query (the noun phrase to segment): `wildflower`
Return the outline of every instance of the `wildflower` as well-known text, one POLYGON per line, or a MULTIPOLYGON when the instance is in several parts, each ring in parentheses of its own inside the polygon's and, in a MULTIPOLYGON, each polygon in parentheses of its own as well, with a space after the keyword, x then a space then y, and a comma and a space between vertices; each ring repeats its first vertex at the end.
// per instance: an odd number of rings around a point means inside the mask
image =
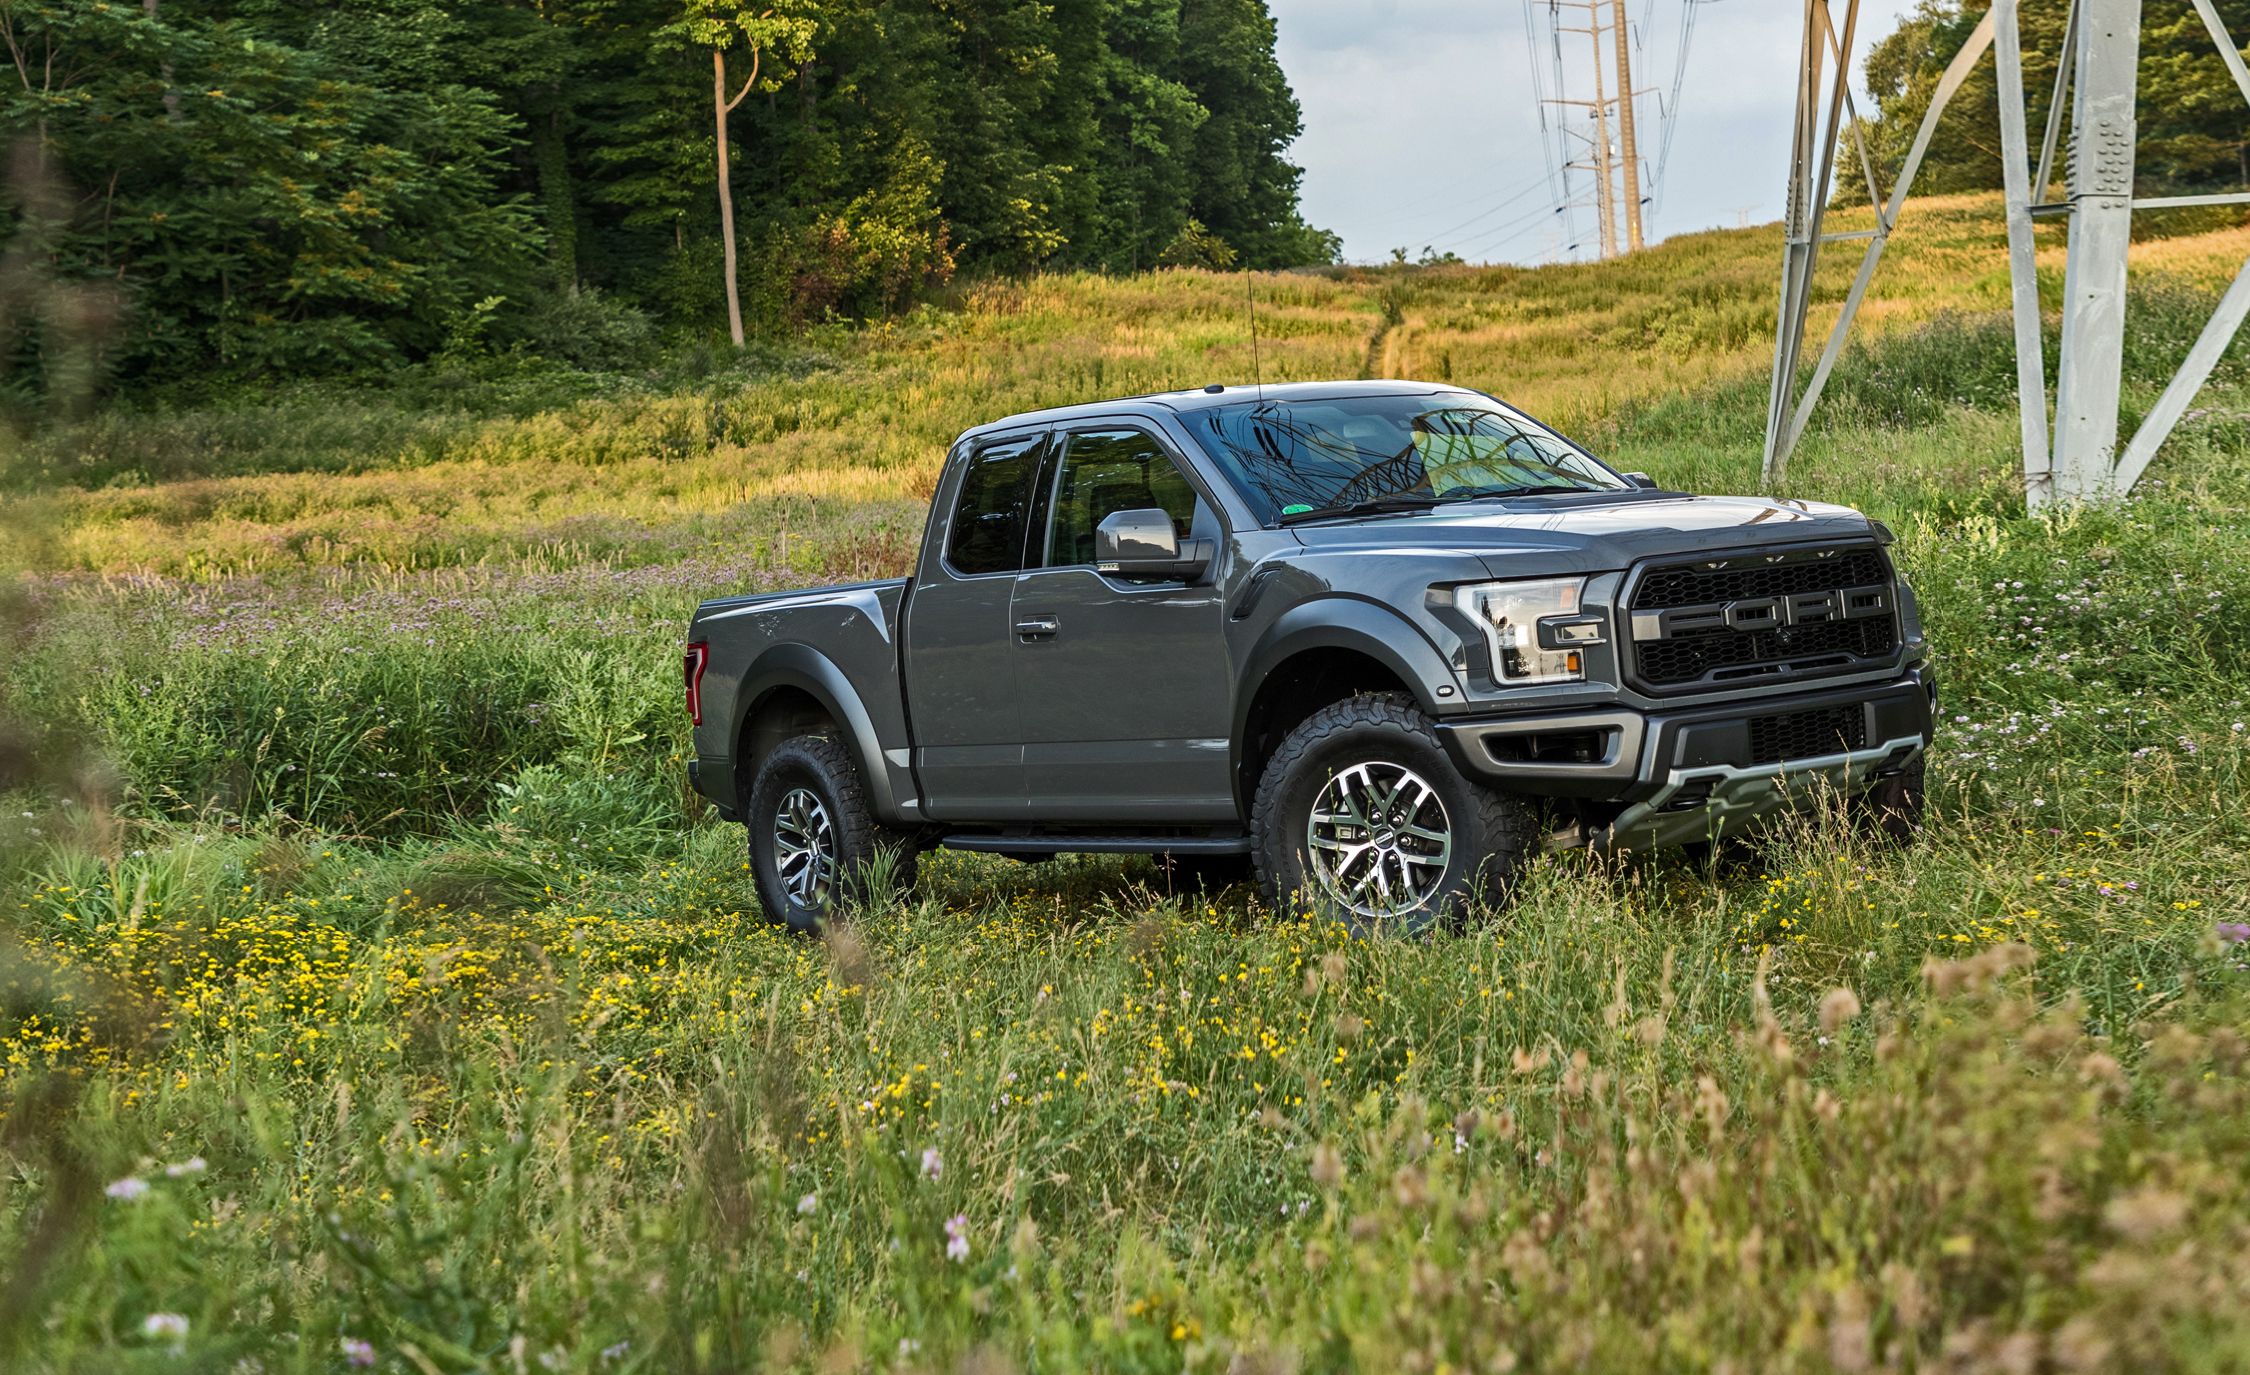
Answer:
POLYGON ((348 1365, 361 1368, 371 1367, 375 1364, 376 1352, 371 1343, 359 1338, 345 1337, 341 1342, 341 1348, 348 1365))
POLYGON ((187 1160, 167 1165, 164 1172, 168 1178, 178 1179, 202 1173, 207 1167, 207 1163, 201 1156, 192 1156, 187 1160))
POLYGON ((800 1198, 796 1205, 796 1213, 801 1216, 811 1216, 818 1210, 818 1199, 816 1193, 807 1193, 800 1198))
POLYGON ((923 1178, 935 1180, 941 1176, 943 1168, 942 1156, 936 1147, 932 1146, 925 1149, 922 1153, 920 1171, 923 1178))
POLYGON ((142 1325, 142 1334, 151 1339, 169 1339, 177 1348, 184 1343, 190 1327, 188 1318, 181 1314, 166 1312, 157 1312, 145 1316, 142 1325))
POLYGON ((2250 941, 2250 923, 2234 922, 2222 922, 2215 925, 2216 934, 2224 942, 2230 944, 2239 944, 2250 941))
POLYGON ((150 1186, 145 1180, 135 1176, 126 1176, 107 1185, 104 1191, 107 1197, 122 1202, 135 1202, 148 1193, 150 1186))
POLYGON ((622 1340, 602 1349, 600 1355, 602 1360, 606 1363, 612 1363, 623 1359, 630 1352, 630 1340, 622 1340))
POLYGON ((949 1259, 959 1263, 965 1263, 969 1256, 969 1242, 967 1236, 967 1220, 964 1214, 957 1214, 945 1223, 945 1232, 947 1237, 946 1254, 949 1259))

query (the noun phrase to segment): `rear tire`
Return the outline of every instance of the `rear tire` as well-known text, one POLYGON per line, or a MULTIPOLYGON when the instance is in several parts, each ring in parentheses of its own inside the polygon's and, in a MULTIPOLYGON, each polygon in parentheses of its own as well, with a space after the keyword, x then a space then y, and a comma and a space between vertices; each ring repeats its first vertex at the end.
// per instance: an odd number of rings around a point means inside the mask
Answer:
POLYGON ((761 761, 745 806, 751 866, 759 900, 769 920, 801 933, 818 933, 822 920, 847 901, 864 897, 870 871, 887 854, 892 856, 890 872, 894 886, 902 891, 913 883, 918 852, 911 835, 879 824, 872 814, 856 762, 843 744, 830 735, 801 735, 780 743, 761 761))
POLYGON ((1456 770, 1427 718, 1400 694, 1358 696, 1317 711, 1289 733, 1263 771, 1253 810, 1254 853, 1265 896, 1273 903, 1310 903, 1314 911, 1331 913, 1357 933, 1424 933, 1471 902, 1500 907, 1536 844, 1535 816, 1524 800, 1474 784, 1456 770))
POLYGON ((1918 755, 1900 774, 1881 780, 1851 800, 1852 821, 1865 835, 1901 847, 1912 845, 1918 837, 1926 810, 1926 757, 1918 755))

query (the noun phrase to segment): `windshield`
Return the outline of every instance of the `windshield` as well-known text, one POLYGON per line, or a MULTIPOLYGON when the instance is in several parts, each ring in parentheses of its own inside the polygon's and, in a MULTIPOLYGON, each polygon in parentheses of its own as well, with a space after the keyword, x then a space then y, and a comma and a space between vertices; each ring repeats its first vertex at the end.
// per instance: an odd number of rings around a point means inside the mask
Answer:
POLYGON ((1180 418, 1266 523, 1390 499, 1417 504, 1546 490, 1618 490, 1627 484, 1585 453, 1528 417, 1482 397, 1443 392, 1435 395, 1382 395, 1301 401, 1248 402, 1189 411, 1180 418))

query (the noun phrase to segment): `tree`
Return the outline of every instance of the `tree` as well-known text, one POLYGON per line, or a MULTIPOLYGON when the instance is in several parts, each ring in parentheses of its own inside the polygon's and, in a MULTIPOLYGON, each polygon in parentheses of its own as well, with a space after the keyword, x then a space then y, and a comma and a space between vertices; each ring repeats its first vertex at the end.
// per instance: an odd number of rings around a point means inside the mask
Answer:
MULTIPOLYGON (((2250 113, 2188 0, 2147 0, 2139 45, 2135 183, 2144 195, 2233 188, 2250 178, 2250 113)), ((1986 6, 1974 0, 1923 0, 1916 10, 1869 50, 1864 71, 1879 112, 1870 132, 1870 152, 1885 178, 1901 166, 1943 71, 1983 16, 1986 6)), ((1977 63, 1945 109, 1916 182, 1916 191, 1930 193, 1997 188, 2002 184, 1994 67, 1989 55, 1977 63)), ((2035 140, 2044 122, 2065 26, 2068 0, 2025 0, 2020 9, 2023 79, 2030 97, 2029 122, 2035 140)), ((2231 34, 2250 34, 2250 0, 2217 0, 2217 10, 2231 34)), ((1840 203, 1864 196, 1859 180, 1838 177, 1840 203)))
POLYGON ((738 277, 738 254, 731 186, 729 116, 753 90, 778 90, 782 83, 762 74, 767 52, 796 65, 811 59, 816 22, 809 17, 779 16, 771 8, 753 15, 740 0, 689 0, 680 19, 660 32, 660 37, 710 50, 713 66, 713 97, 716 144, 716 173, 730 338, 739 349, 745 342, 738 277), (751 71, 731 98, 728 92, 727 53, 739 46, 748 52, 751 71))

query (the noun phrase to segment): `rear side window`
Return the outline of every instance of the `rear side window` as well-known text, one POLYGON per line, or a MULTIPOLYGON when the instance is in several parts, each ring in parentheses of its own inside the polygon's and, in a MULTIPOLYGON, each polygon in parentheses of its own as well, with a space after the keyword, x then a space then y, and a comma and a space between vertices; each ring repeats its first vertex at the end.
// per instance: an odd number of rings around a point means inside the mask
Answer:
POLYGON ((1017 571, 1022 565, 1028 514, 1045 436, 1034 435, 997 441, 972 452, 963 476, 947 541, 946 560, 956 572, 969 575, 1017 571))
POLYGON ((1055 486, 1046 564, 1053 568, 1095 563, 1095 533, 1102 520, 1117 511, 1160 508, 1170 516, 1177 536, 1188 538, 1196 511, 1197 493, 1152 436, 1135 429, 1085 432, 1069 435, 1055 486))

